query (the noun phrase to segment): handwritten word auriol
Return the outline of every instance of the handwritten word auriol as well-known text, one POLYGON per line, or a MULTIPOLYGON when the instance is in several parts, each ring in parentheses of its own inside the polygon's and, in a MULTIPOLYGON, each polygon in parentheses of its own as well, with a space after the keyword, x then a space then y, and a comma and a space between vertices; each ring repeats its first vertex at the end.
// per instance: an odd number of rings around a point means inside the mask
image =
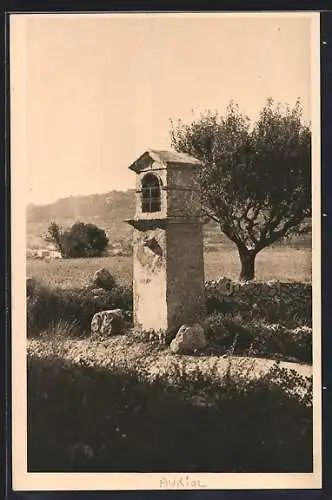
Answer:
POLYGON ((174 478, 161 477, 160 482, 160 489, 181 489, 202 488, 206 488, 206 485, 202 484, 199 479, 195 479, 189 476, 181 476, 178 478, 172 477, 174 478))

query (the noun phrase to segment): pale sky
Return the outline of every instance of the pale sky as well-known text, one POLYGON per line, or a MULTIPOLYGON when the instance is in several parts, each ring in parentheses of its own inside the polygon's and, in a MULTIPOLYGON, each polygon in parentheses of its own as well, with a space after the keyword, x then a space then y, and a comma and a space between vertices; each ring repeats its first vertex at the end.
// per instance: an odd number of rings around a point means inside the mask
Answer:
MULTIPOLYGON (((26 73, 25 82, 27 109, 26 132, 27 154, 27 202, 46 203, 71 195, 101 193, 116 189, 121 190, 134 187, 134 174, 126 168, 148 148, 169 148, 169 120, 180 118, 187 120, 208 108, 222 113, 229 101, 233 98, 249 116, 255 117, 267 97, 293 105, 298 97, 302 99, 305 120, 310 120, 310 18, 289 16, 228 16, 140 15, 127 15, 118 16, 54 16, 26 15, 26 73)), ((11 65, 19 64, 19 60, 12 60, 11 65)))

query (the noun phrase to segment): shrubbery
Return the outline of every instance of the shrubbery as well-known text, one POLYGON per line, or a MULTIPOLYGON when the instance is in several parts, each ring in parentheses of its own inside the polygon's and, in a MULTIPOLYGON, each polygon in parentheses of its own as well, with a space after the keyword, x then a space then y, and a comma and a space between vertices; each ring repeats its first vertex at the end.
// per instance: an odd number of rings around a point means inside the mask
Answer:
POLYGON ((59 288, 53 289, 43 286, 37 285, 32 297, 27 300, 27 306, 28 336, 33 336, 42 333, 62 321, 76 326, 72 330, 72 334, 80 336, 89 335, 91 322, 93 315, 98 312, 109 309, 120 308, 126 310, 132 310, 132 292, 126 288, 118 285, 109 290, 100 291, 96 295, 92 288, 78 289, 63 289, 59 288))
MULTIPOLYGON (((282 359, 298 360, 310 363, 312 359, 311 298, 311 286, 303 283, 249 283, 240 286, 228 280, 226 290, 214 282, 206 283, 206 290, 208 314, 205 319, 204 326, 210 347, 222 353, 271 357, 282 359)), ((52 289, 37 285, 32 298, 28 300, 28 336, 38 335, 62 321, 74 326, 70 329, 71 335, 81 336, 89 335, 91 321, 94 314, 103 310, 117 308, 132 311, 133 303, 132 290, 115 284, 111 290, 98 289, 98 293, 91 288, 77 289, 52 289)))
POLYGON ((303 283, 288 283, 274 282, 270 283, 254 282, 239 284, 226 279, 206 283, 206 291, 208 314, 205 320, 205 331, 210 342, 222 352, 234 354, 273 357, 284 359, 294 359, 312 363, 312 290, 311 285, 303 283))
POLYGON ((273 357, 281 359, 297 360, 310 363, 312 362, 312 332, 311 328, 305 327, 300 327, 290 330, 280 324, 268 324, 263 321, 255 319, 243 320, 240 314, 234 316, 231 314, 211 313, 206 319, 204 325, 205 331, 210 345, 214 347, 223 353, 242 355, 273 357))
POLYGON ((108 367, 104 369, 89 366, 83 361, 75 365, 55 356, 37 358, 32 355, 28 359, 28 472, 69 472, 89 471, 94 472, 159 472, 163 471, 200 472, 312 472, 312 381, 287 372, 276 365, 272 370, 259 380, 252 380, 244 374, 227 372, 223 385, 212 374, 205 375, 198 370, 190 374, 181 368, 171 374, 174 378, 172 385, 168 381, 169 374, 150 382, 133 367, 108 367))
POLYGON ((278 323, 290 328, 294 328, 305 325, 311 327, 312 319, 312 288, 311 284, 296 282, 292 283, 272 282, 250 282, 240 285, 229 280, 229 293, 225 294, 218 287, 218 282, 207 282, 206 286, 207 308, 209 313, 216 312, 227 314, 238 315, 240 314, 243 320, 252 320, 256 319, 274 324, 278 323))
POLYGON ((46 239, 55 243, 64 258, 98 257, 104 254, 109 241, 104 230, 95 225, 90 223, 76 222, 68 230, 62 230, 56 223, 52 222, 49 227, 46 239))

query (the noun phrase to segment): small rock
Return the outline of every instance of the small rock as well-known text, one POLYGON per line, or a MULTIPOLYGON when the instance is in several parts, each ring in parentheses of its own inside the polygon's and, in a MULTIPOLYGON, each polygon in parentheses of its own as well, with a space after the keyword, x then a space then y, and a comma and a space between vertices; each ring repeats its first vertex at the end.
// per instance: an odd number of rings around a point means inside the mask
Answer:
POLYGON ((124 315, 122 309, 116 309, 99 312, 94 315, 91 324, 91 333, 95 335, 106 336, 116 335, 117 334, 122 333, 124 320, 124 315))
POLYGON ((100 288, 109 290, 113 288, 115 284, 115 280, 114 278, 108 270, 104 268, 101 268, 95 272, 93 279, 93 284, 96 288, 100 288))
POLYGON ((178 331, 177 336, 171 341, 170 348, 173 353, 192 353, 203 349, 206 347, 207 343, 204 332, 204 330, 201 325, 197 324, 192 325, 182 325, 178 331))

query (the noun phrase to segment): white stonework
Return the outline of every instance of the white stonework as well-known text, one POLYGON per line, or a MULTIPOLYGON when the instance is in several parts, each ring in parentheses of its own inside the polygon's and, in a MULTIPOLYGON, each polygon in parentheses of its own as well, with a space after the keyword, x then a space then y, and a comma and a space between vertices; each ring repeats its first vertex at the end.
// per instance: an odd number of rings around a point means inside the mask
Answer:
POLYGON ((195 169, 199 166, 199 162, 190 156, 167 151, 148 150, 129 167, 136 173, 136 209, 134 219, 127 221, 134 226, 133 247, 133 259, 134 281, 133 285, 134 303, 134 328, 144 330, 162 330, 175 333, 182 324, 197 322, 205 312, 203 244, 203 238, 199 196, 195 183, 195 169), (156 198, 156 188, 145 188, 147 175, 158 180, 160 188, 160 204, 156 198), (152 193, 150 206, 158 207, 158 210, 146 211, 146 206, 149 206, 149 192, 152 193))

